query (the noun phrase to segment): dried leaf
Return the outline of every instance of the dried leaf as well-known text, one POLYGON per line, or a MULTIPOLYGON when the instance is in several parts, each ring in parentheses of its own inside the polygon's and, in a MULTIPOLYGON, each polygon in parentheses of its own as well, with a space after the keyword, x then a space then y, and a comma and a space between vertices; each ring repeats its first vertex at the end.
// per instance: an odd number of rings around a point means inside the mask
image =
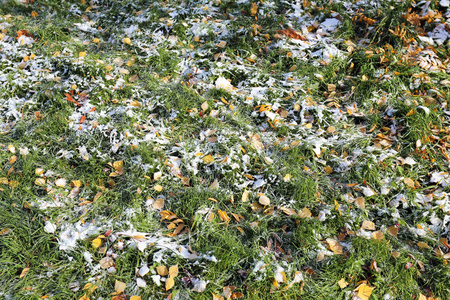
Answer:
POLYGON ((267 206, 265 205, 270 205, 270 199, 266 196, 265 195, 261 195, 259 198, 259 203, 262 205, 267 206))
POLYGON ((375 224, 373 222, 366 220, 364 220, 362 224, 361 228, 367 230, 375 230, 376 228, 375 229, 375 224))
POLYGON ((230 221, 228 214, 226 212, 219 209, 218 212, 219 218, 223 221, 227 223, 230 221))
POLYGON ((203 158, 202 160, 206 163, 208 164, 214 162, 214 158, 210 155, 208 155, 204 157, 203 158))
POLYGON ((343 253, 343 248, 341 244, 336 240, 335 239, 327 238, 326 241, 328 243, 330 250, 334 252, 335 254, 339 254, 342 255, 343 253))
POLYGON ((43 178, 37 178, 35 181, 35 185, 41 186, 41 187, 45 186, 46 182, 47 181, 43 178))
POLYGON ((114 260, 110 257, 105 257, 101 259, 100 262, 99 262, 102 269, 108 269, 110 267, 114 266, 114 260))
POLYGON ((11 156, 8 163, 11 165, 15 163, 17 160, 17 156, 13 155, 14 156, 11 156))
POLYGON ((16 152, 16 148, 11 144, 9 146, 8 144, 8 149, 10 152, 14 154, 16 152))
POLYGON ((257 3, 252 3, 250 13, 251 16, 255 16, 257 13, 258 7, 257 3))
POLYGON ((342 289, 348 286, 350 284, 343 278, 341 278, 338 283, 339 287, 342 289))
POLYGON ((166 266, 162 265, 156 268, 158 275, 163 276, 167 276, 169 273, 169 271, 166 266))
POLYGON ((156 185, 152 188, 155 190, 159 192, 160 192, 164 189, 163 188, 161 185, 156 185))
POLYGON ((116 293, 121 294, 119 293, 123 293, 126 287, 126 284, 123 282, 116 280, 115 283, 115 289, 116 293))
POLYGON ((171 277, 170 277, 166 279, 165 286, 166 291, 170 290, 174 285, 174 279, 171 277))
POLYGON ((380 231, 376 231, 372 233, 372 235, 373 239, 380 240, 384 238, 384 234, 380 231))
POLYGON ((355 204, 361 209, 365 209, 365 199, 362 197, 357 197, 355 200, 355 204))
POLYGON ((412 188, 414 188, 415 185, 414 180, 413 180, 409 178, 404 178, 403 182, 409 187, 412 188))
POLYGON ((297 33, 294 29, 290 28, 286 29, 280 30, 275 31, 279 34, 282 34, 294 39, 298 39, 304 41, 307 39, 303 37, 303 36, 297 33))
POLYGON ((311 211, 308 208, 304 207, 298 214, 299 218, 310 218, 312 215, 311 211))
POLYGON ((248 198, 249 194, 247 190, 244 190, 243 194, 242 195, 242 199, 241 197, 242 202, 247 202, 248 200, 248 198))
POLYGON ((131 39, 127 37, 128 38, 124 38, 123 41, 122 39, 123 43, 130 45, 132 44, 131 39))
POLYGON ((393 226, 388 227, 386 231, 389 234, 395 237, 397 237, 399 229, 398 227, 393 225, 393 226))
POLYGON ((164 199, 160 198, 157 198, 152 204, 152 208, 155 209, 162 209, 164 206, 164 199))
POLYGON ((174 278, 178 276, 178 267, 176 264, 175 266, 171 266, 169 269, 169 277, 170 277, 174 278))
POLYGON ((363 300, 369 300, 370 297, 372 292, 375 287, 372 287, 366 284, 367 283, 362 283, 361 285, 357 287, 354 291, 357 291, 357 296, 363 300))
POLYGON ((30 269, 29 267, 25 267, 22 271, 19 277, 20 278, 24 278, 29 271, 30 269))
POLYGON ((141 300, 141 296, 131 296, 129 300, 141 300))
POLYGON ((289 216, 296 215, 296 211, 293 209, 292 208, 280 207, 280 210, 284 213, 289 216))
POLYGON ((67 183, 66 179, 62 178, 59 178, 61 179, 57 179, 55 182, 55 185, 59 187, 65 187, 66 185, 66 181, 67 183))
POLYGON ((209 106, 207 101, 203 102, 205 103, 202 103, 201 107, 204 113, 208 108, 209 106))

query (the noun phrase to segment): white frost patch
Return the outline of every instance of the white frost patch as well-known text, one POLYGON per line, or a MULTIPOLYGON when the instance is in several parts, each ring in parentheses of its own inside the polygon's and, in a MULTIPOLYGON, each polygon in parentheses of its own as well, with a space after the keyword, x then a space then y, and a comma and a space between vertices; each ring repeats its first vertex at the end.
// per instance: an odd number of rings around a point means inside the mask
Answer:
POLYGON ((46 221, 45 226, 44 228, 45 232, 50 233, 54 233, 56 230, 56 225, 50 222, 51 221, 46 221))

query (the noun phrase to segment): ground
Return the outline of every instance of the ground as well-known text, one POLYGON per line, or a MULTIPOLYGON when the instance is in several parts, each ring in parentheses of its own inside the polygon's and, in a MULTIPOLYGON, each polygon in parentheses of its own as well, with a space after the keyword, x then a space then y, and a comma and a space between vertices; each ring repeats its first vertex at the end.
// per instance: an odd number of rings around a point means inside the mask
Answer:
POLYGON ((266 0, 64 1, 0 0, 0 299, 338 299, 448 299, 450 291, 450 191, 449 160, 450 118, 449 1, 266 0))

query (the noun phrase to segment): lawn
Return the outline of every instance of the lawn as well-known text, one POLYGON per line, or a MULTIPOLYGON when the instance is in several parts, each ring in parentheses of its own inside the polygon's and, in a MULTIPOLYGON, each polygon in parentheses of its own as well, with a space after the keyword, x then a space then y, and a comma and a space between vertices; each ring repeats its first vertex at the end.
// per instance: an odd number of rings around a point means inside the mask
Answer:
POLYGON ((450 109, 450 1, 288 0, 90 0, 67 1, 45 0, 0 0, 0 299, 130 299, 372 299, 448 299, 450 294, 450 109))

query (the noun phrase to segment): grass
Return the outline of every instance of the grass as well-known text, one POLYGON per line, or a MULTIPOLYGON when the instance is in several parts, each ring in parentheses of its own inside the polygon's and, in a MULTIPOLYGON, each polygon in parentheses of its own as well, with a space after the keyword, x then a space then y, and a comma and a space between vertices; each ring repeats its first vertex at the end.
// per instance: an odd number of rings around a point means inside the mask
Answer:
POLYGON ((448 42, 428 44, 419 38, 444 23, 445 8, 437 2, 429 4, 427 17, 421 17, 422 3, 382 1, 371 7, 359 2, 304 1, 299 6, 292 1, 165 1, 71 1, 62 3, 46 0, 28 4, 17 1, 3 1, 0 9, 0 249, 0 299, 133 299, 164 299, 168 298, 219 299, 350 299, 358 295, 362 299, 446 299, 449 292, 448 206, 446 176, 448 165, 448 42), (169 278, 160 267, 179 268, 172 287, 165 285, 169 278), (308 40, 292 39, 280 30, 292 28, 308 40), (18 44, 19 30, 32 38, 27 45, 18 44), (357 290, 366 285, 372 289, 364 298, 357 290), (338 26, 327 29, 327 22, 341 21, 338 26), (218 85, 224 77, 231 85, 218 85), (117 282, 125 282, 125 290, 118 288, 117 282), (431 180, 442 175, 442 182, 431 180))

